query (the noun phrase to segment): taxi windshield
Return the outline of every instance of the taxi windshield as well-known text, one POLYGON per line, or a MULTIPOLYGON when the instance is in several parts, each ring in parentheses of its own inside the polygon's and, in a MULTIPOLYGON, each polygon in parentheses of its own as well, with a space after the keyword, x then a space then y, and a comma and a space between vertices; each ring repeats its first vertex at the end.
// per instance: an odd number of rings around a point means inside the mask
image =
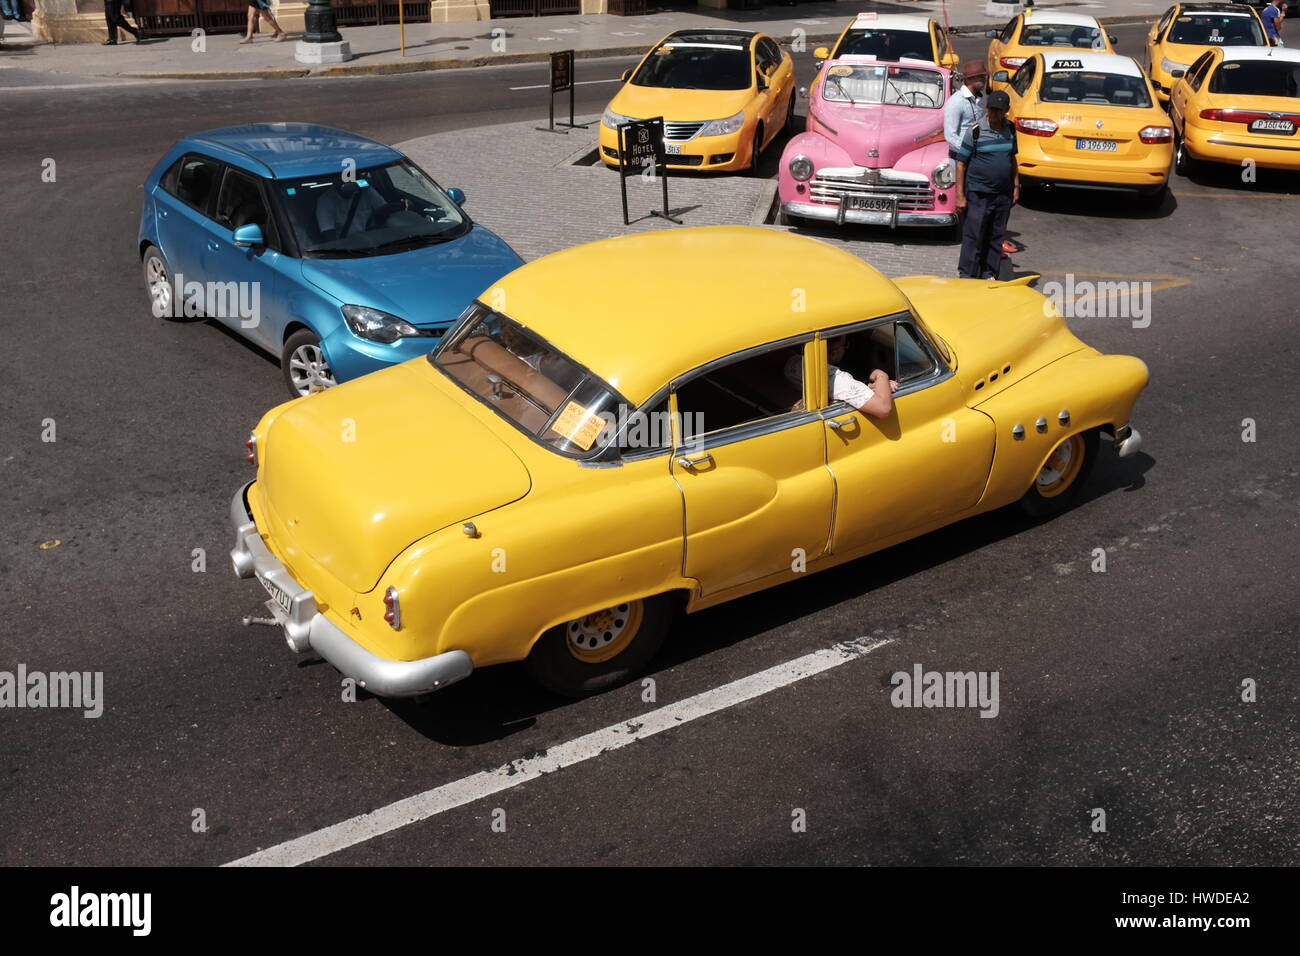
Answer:
POLYGON ((741 90, 751 86, 751 70, 749 53, 742 43, 725 43, 672 41, 655 48, 629 81, 634 85, 659 88, 711 90, 741 90))
POLYGON ((939 108, 944 102, 944 85, 942 75, 936 70, 923 68, 869 64, 855 65, 837 64, 827 68, 822 94, 824 100, 855 105, 870 104, 896 105, 925 108, 939 108))
POLYGON ((1144 77, 1080 71, 1049 72, 1044 75, 1040 91, 1040 99, 1045 102, 1054 102, 1148 108, 1152 105, 1144 77))
POLYGON ((1200 45, 1229 46, 1265 46, 1262 30, 1253 16, 1196 15, 1192 16, 1182 16, 1176 19, 1167 38, 1168 42, 1200 45))
POLYGON ((430 362, 473 396, 515 426, 551 449, 572 457, 587 457, 606 443, 627 403, 606 383, 517 322, 476 302, 453 330, 428 357, 430 362))
POLYGON ((1288 97, 1300 97, 1300 64, 1292 61, 1259 61, 1230 61, 1222 63, 1210 81, 1210 92, 1219 94, 1288 97))
POLYGON ((1025 46, 1105 50, 1105 44, 1100 29, 1091 26, 1060 24, 1033 23, 1024 25, 1019 43, 1025 46))
POLYGON ((833 54, 833 58, 851 55, 873 55, 881 59, 892 60, 903 58, 931 60, 935 57, 930 33, 923 31, 851 29, 845 36, 833 54))

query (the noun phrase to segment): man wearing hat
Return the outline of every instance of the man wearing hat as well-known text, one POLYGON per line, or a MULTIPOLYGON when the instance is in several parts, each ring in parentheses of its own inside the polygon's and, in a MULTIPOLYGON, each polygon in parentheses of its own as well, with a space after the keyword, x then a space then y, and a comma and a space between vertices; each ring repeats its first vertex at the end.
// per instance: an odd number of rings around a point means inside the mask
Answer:
POLYGON ((1004 91, 993 91, 986 96, 985 117, 966 131, 953 155, 957 162, 955 190, 957 210, 966 212, 958 274, 964 278, 997 278, 1001 266, 1004 235, 1011 207, 1019 198, 1015 127, 1005 119, 1010 99, 1004 91))
POLYGON ((963 134, 984 117, 984 95, 987 73, 984 63, 978 60, 968 60, 961 68, 963 83, 949 98, 944 107, 944 135, 950 149, 953 153, 960 147, 963 134))

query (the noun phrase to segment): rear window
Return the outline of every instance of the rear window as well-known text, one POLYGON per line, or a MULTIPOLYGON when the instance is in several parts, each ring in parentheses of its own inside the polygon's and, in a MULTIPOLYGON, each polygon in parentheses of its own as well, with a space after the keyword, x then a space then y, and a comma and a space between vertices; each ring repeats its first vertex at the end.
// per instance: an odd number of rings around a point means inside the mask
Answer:
POLYGON ((933 60, 934 54, 931 37, 928 31, 878 30, 857 29, 849 31, 833 54, 833 58, 849 55, 873 55, 880 59, 895 60, 906 57, 923 60, 933 60))
POLYGON ((1174 23, 1167 38, 1169 42, 1200 45, 1223 46, 1265 46, 1262 30, 1253 16, 1196 15, 1179 17, 1174 23))
POLYGON ((1144 77, 1078 71, 1046 73, 1040 87, 1041 101, 1102 105, 1127 106, 1146 108, 1152 106, 1144 77))
POLYGON ((1231 61, 1222 63, 1212 76, 1210 83, 1210 93, 1285 97, 1300 97, 1300 63, 1281 61, 1231 61))
POLYGON ((752 76, 749 51, 741 42, 729 44, 700 43, 685 41, 662 44, 650 54, 630 80, 634 85, 658 88, 716 90, 737 90, 750 88, 752 76))
POLYGON ((1089 26, 1062 24, 1033 23, 1024 25, 1019 43, 1026 46, 1061 47, 1083 49, 1106 50, 1105 41, 1099 28, 1089 26))

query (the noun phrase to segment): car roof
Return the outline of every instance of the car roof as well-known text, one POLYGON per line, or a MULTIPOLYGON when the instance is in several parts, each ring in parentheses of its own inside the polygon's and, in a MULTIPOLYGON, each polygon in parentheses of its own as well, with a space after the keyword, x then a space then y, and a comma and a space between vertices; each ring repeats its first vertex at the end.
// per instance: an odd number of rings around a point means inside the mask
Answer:
POLYGON ((772 229, 743 226, 716 226, 656 231, 607 239, 572 247, 531 262, 504 276, 490 292, 504 294, 505 313, 593 371, 638 406, 675 377, 716 359, 799 334, 907 310, 908 300, 889 279, 858 257, 817 240, 772 229))
POLYGON ((1230 16, 1254 17, 1254 13, 1251 8, 1241 3, 1185 3, 1178 6, 1180 14, 1189 14, 1208 13, 1230 16))
POLYGON ((880 59, 876 54, 844 54, 832 61, 827 65, 841 64, 852 65, 875 64, 893 66, 898 65, 926 68, 945 74, 949 73, 946 69, 936 64, 933 60, 908 57, 901 57, 897 59, 880 59))
POLYGON ((848 29, 869 29, 876 28, 896 30, 927 31, 932 18, 914 15, 898 14, 887 14, 873 15, 869 13, 859 13, 850 25, 848 29))
POLYGON ((1081 71, 1140 77, 1144 74, 1134 59, 1126 55, 1078 51, 1062 49, 1057 52, 1036 54, 1043 57, 1045 71, 1055 72, 1072 71, 1081 71), (1079 64, 1078 66, 1058 67, 1053 65, 1062 61, 1079 64))
POLYGON ((1255 60, 1265 61, 1270 60, 1279 60, 1294 63, 1300 63, 1300 50, 1287 47, 1260 47, 1235 46, 1222 48, 1224 61, 1255 60))
POLYGON ((404 156, 393 148, 363 136, 315 124, 285 122, 248 124, 210 130, 190 135, 186 140, 198 147, 208 146, 240 156, 254 166, 262 166, 273 179, 336 172, 349 160, 359 169, 401 160, 404 156))
POLYGON ((673 41, 703 43, 735 44, 739 41, 746 45, 760 34, 750 31, 719 29, 697 29, 684 29, 672 32, 661 41, 661 45, 672 43, 673 41))
POLYGON ((1037 24, 1075 26, 1089 26, 1101 29, 1097 18, 1091 16, 1071 13, 1060 13, 1053 11, 1044 11, 1038 16, 1038 8, 1031 8, 1022 15, 1026 24, 1037 24))

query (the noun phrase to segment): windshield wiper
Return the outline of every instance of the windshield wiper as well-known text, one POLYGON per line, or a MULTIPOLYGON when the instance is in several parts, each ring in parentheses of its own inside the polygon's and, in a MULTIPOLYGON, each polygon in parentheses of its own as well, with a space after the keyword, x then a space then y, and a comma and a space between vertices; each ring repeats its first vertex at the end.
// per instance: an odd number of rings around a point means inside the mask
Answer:
POLYGON ((448 237, 427 235, 425 236, 410 236, 392 240, 365 249, 361 251, 367 254, 404 246, 409 246, 413 248, 420 245, 433 244, 448 241, 448 237))

